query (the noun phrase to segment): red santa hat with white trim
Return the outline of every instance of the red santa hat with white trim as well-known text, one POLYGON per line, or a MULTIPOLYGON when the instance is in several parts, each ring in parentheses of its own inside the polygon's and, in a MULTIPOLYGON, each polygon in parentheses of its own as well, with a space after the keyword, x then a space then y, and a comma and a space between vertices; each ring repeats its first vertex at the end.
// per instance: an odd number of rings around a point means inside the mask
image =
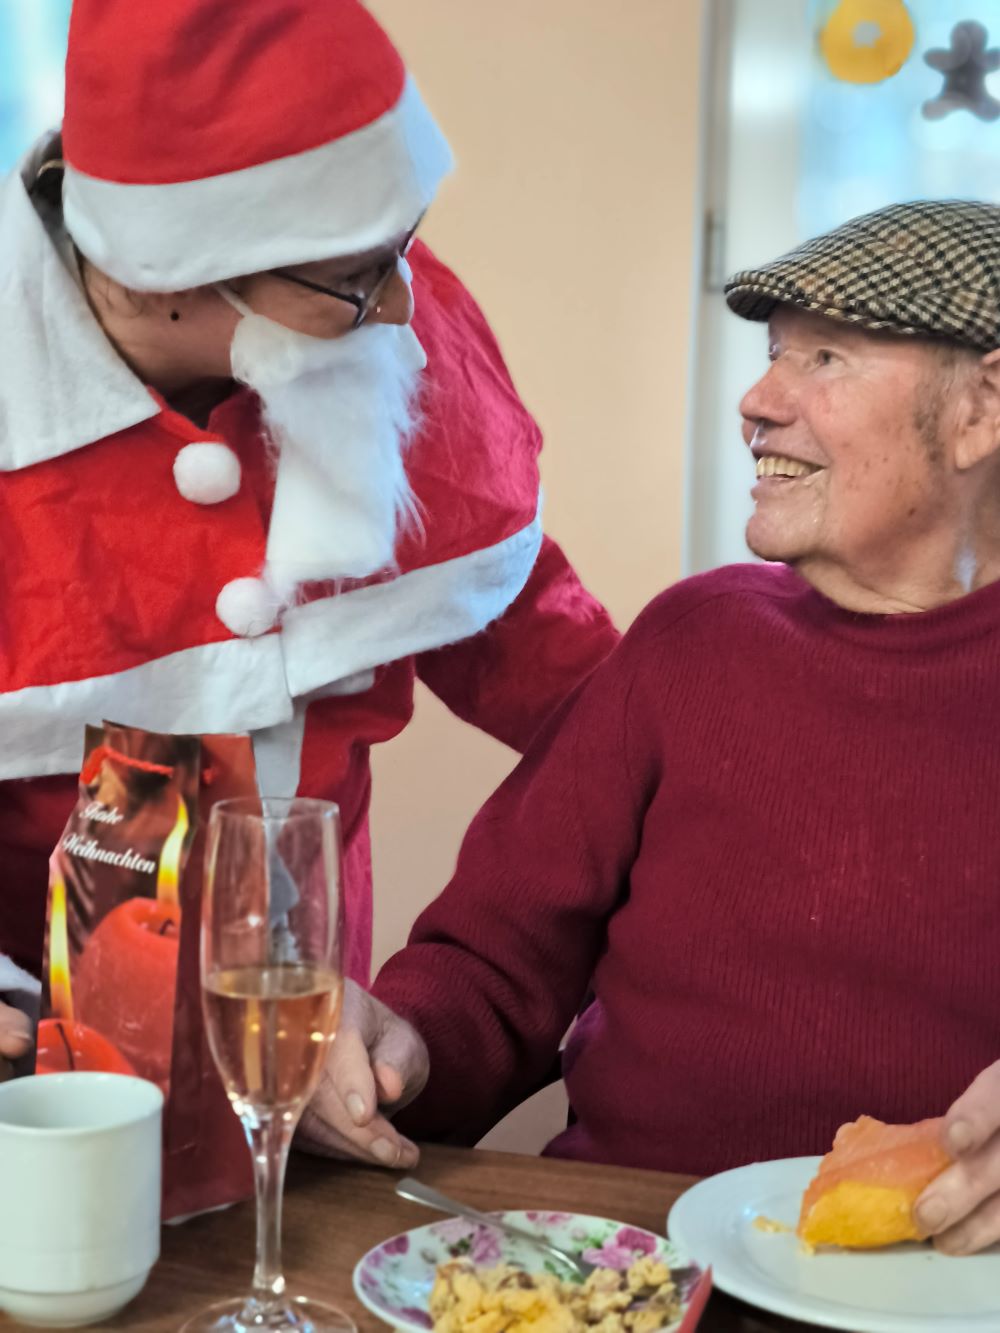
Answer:
POLYGON ((66 71, 64 215, 67 227, 85 257, 120 282, 139 291, 179 290, 285 265, 298 264, 372 249, 413 226, 451 167, 450 149, 386 34, 358 0, 73 0, 66 71))

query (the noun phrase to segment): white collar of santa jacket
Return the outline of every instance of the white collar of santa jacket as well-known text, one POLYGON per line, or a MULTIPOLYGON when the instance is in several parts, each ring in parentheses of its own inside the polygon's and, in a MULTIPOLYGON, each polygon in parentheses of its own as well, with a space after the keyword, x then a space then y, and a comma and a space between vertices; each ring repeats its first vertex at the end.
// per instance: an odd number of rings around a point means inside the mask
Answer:
POLYGON ((60 225, 59 218, 43 219, 26 190, 52 145, 54 134, 47 134, 0 186, 0 253, 3 257, 3 319, 0 323, 0 363, 4 368, 3 402, 0 414, 0 471, 13 471, 69 453, 158 415, 161 406, 113 349, 96 322, 75 276, 71 273, 50 229, 60 225))

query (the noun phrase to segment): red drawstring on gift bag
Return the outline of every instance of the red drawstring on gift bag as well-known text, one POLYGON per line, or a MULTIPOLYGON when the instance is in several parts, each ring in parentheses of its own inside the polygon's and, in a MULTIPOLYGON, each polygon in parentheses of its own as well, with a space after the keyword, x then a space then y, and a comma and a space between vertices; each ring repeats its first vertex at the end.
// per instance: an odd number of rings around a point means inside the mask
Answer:
POLYGON ((106 745, 101 745, 94 748, 86 760, 80 775, 82 783, 87 787, 95 780, 104 762, 109 759, 141 771, 158 774, 168 777, 172 776, 174 771, 173 766, 162 765, 130 757, 106 745))

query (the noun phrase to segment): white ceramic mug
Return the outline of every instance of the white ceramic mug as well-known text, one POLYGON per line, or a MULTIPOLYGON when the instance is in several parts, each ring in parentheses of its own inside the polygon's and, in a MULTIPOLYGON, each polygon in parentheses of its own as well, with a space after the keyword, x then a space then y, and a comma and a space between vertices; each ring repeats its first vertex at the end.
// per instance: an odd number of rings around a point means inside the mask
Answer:
POLYGON ((20 1322, 53 1327, 66 1327, 98 1321, 120 1309, 140 1291, 160 1251, 162 1092, 150 1081, 113 1074, 78 1072, 25 1077, 0 1084, 0 1308, 20 1322))

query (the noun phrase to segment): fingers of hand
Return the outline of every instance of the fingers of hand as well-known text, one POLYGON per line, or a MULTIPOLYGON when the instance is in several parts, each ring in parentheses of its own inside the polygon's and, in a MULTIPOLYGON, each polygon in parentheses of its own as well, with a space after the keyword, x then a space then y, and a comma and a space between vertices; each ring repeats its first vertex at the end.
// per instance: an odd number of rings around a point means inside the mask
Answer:
POLYGON ((426 1084, 429 1070, 428 1052, 422 1039, 411 1025, 383 1007, 379 1035, 371 1053, 371 1061, 379 1091, 379 1102, 397 1107, 405 1106, 417 1096, 426 1084))
POLYGON ((986 1144, 1000 1129, 1000 1060, 980 1073, 966 1091, 956 1100, 945 1116, 944 1137, 945 1147, 952 1156, 957 1158, 986 1144))
POLYGON ((927 1187, 915 1207, 916 1220, 928 1234, 938 1238, 940 1247, 959 1254, 990 1243, 995 1237, 980 1242, 978 1238, 989 1231, 994 1213, 990 1197, 1000 1193, 1000 1061, 982 1072, 948 1110, 943 1129, 944 1145, 956 1162, 927 1187))
POLYGON ((325 1108, 335 1099, 345 1111, 350 1121, 359 1126, 367 1124, 377 1110, 377 1092, 368 1052, 362 1033, 357 1028, 341 1026, 326 1058, 320 1085, 313 1100, 325 1108))
POLYGON ((26 1015, 8 1006, 0 1004, 0 1055, 12 1059, 22 1056, 30 1049, 33 1037, 32 1026, 26 1015))
POLYGON ((328 1055, 319 1084, 300 1125, 300 1140, 315 1151, 356 1157, 390 1166, 415 1164, 418 1156, 416 1147, 396 1131, 377 1110, 375 1082, 364 1041, 358 1029, 349 1027, 339 1032, 328 1055))
POLYGON ((992 1196, 1000 1195, 1000 1134, 980 1148, 967 1153, 929 1185, 917 1202, 915 1213, 918 1223, 929 1235, 940 1236, 962 1223, 992 1196))
POLYGON ((384 1107, 393 1108, 400 1102, 405 1090, 404 1080, 399 1071, 391 1066, 379 1062, 373 1065, 373 1069, 379 1105, 384 1107))
POLYGON ((966 1255, 974 1253, 1000 1240, 1000 1194, 993 1194, 957 1224, 935 1237, 935 1247, 945 1253, 953 1255, 966 1255))
POLYGON ((408 1169, 416 1165, 420 1152, 415 1145, 397 1132, 383 1116, 375 1116, 365 1128, 355 1126, 346 1114, 338 1115, 335 1107, 318 1108, 314 1100, 303 1116, 296 1139, 296 1146, 323 1155, 354 1158, 384 1166, 408 1169))
POLYGON ((416 1085, 413 1096, 426 1082, 426 1072, 419 1074, 420 1059, 416 1047, 426 1055, 423 1044, 410 1027, 369 994, 348 981, 340 1030, 327 1063, 327 1070, 354 1123, 359 1126, 367 1124, 379 1106, 400 1102, 410 1080, 416 1085))

